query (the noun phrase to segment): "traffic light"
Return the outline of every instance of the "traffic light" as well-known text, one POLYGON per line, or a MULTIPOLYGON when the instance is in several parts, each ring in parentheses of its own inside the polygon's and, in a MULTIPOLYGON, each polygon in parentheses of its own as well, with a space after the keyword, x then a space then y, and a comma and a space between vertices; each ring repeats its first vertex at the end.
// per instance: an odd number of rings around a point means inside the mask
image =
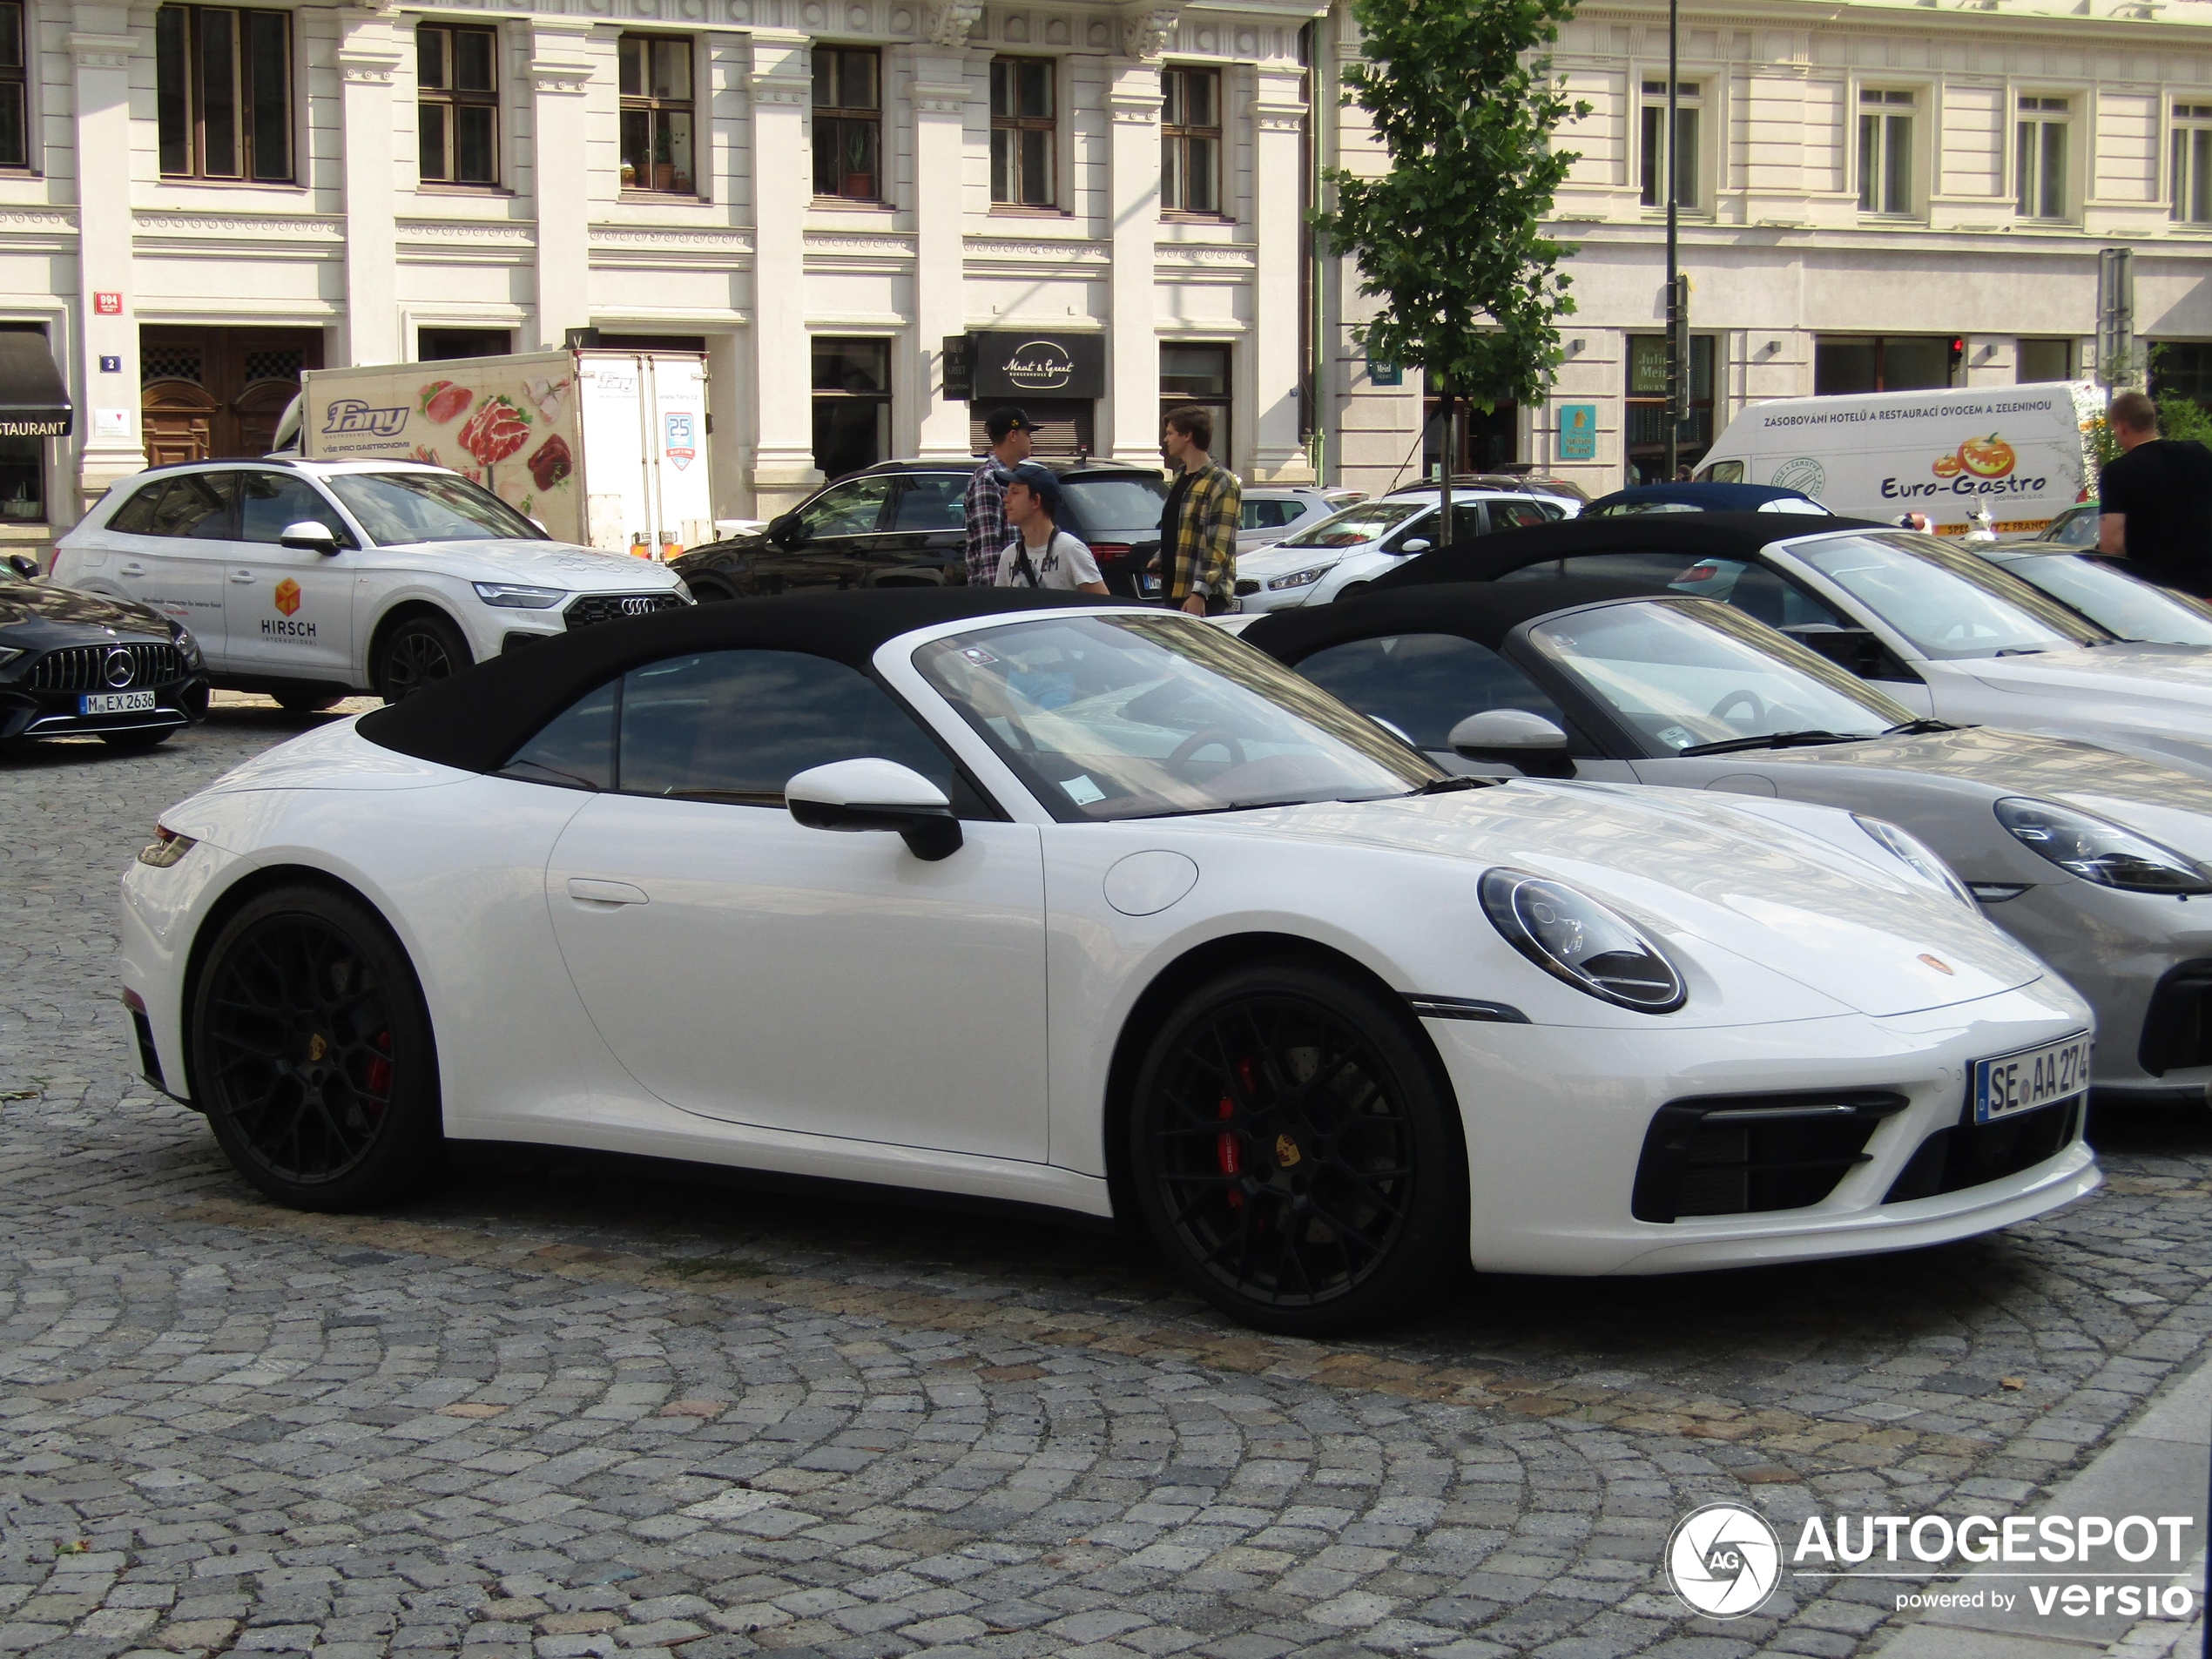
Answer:
POLYGON ((1962 365, 1965 354, 1966 343, 1963 338, 1954 338, 1949 342, 1948 354, 1948 369, 1954 377, 1962 365))

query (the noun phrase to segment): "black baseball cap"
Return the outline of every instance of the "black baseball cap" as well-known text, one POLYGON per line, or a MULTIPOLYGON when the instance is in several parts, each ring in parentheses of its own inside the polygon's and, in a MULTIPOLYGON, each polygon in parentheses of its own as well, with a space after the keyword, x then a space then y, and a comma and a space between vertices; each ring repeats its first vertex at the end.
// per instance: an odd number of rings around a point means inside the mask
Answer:
POLYGON ((1001 442, 1012 431, 1019 430, 1035 433, 1039 429, 1022 408, 1016 406, 1002 406, 992 411, 986 418, 986 430, 993 445, 1001 442))
POLYGON ((1041 501, 1056 522, 1062 512, 1063 496, 1060 480, 1050 469, 1034 462, 1025 462, 1009 469, 1001 469, 998 475, 1004 483, 1021 482, 1041 501))

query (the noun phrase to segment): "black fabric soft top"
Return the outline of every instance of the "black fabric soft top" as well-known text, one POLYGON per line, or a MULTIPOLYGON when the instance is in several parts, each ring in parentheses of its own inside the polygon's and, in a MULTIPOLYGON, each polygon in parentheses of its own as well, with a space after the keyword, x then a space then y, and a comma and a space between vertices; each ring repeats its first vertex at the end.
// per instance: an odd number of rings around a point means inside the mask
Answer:
POLYGON ((1351 641, 1420 634, 1454 634, 1495 650, 1514 629, 1536 617, 1587 604, 1628 598, 1687 598, 1654 583, 1570 577, 1549 577, 1504 583, 1474 582, 1425 586, 1416 590, 1369 591, 1325 605, 1274 610, 1244 628, 1241 638, 1291 666, 1318 651, 1351 641))
POLYGON ((482 773, 497 770, 528 738, 585 693, 640 664, 691 652, 744 649, 786 651, 820 656, 866 671, 877 648, 902 633, 941 624, 1062 606, 1113 604, 1101 596, 956 588, 831 592, 729 601, 597 624, 509 651, 361 718, 356 730, 381 746, 431 762, 482 773))
POLYGON ((1774 543, 1811 536, 1897 528, 1858 519, 1753 512, 1750 513, 1656 513, 1567 520, 1491 533, 1464 548, 1427 552, 1372 581, 1371 591, 1452 582, 1484 581, 1546 560, 1592 553, 1673 552, 1749 561, 1774 543))

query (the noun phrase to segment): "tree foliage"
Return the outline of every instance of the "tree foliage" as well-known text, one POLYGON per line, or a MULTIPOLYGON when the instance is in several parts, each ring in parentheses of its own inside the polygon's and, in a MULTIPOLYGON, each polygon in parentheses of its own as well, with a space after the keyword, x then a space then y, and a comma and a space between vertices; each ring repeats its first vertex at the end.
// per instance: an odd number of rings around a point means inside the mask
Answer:
POLYGON ((1575 0, 1356 0, 1352 14, 1363 32, 1365 60, 1347 66, 1345 99, 1367 111, 1392 162, 1388 173, 1372 179, 1333 167, 1324 176, 1336 192, 1336 206, 1313 214, 1317 228, 1358 264, 1361 293, 1384 300, 1378 317, 1354 333, 1372 360, 1423 368, 1433 382, 1468 397, 1480 408, 1543 397, 1562 355, 1554 320, 1575 310, 1559 262, 1575 250, 1544 236, 1540 226, 1575 154, 1552 150, 1548 138, 1562 118, 1589 112, 1564 97, 1539 50, 1553 43, 1575 0))

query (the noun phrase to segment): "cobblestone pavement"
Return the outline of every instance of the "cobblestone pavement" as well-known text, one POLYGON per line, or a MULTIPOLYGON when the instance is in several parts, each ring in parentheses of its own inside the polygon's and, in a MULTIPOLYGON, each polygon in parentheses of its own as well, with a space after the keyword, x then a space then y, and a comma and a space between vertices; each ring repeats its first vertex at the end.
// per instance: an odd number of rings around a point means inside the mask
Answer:
POLYGON ((0 1651, 99 1656, 133 1651, 590 1655, 1199 1654, 1698 1655, 1872 1653, 1895 1628, 1892 1585, 1790 1581, 1760 1615, 1723 1625, 1689 1618, 1657 1575, 1664 1535, 1697 1502, 1748 1497, 1784 1527, 1811 1514, 2006 1508, 2031 1502, 2205 1345, 2212 1310, 2212 1118, 2154 1114, 2099 1127, 2110 1185, 2060 1217, 1973 1244, 1879 1260, 1622 1283, 1487 1279, 1426 1323, 1379 1339, 1326 1345, 1263 1339, 1224 1324, 1115 1238, 1042 1221, 745 1188, 663 1167, 562 1154, 470 1160, 433 1201, 381 1217, 303 1217, 266 1205, 222 1163, 200 1120, 138 1082, 111 971, 115 879, 165 805, 298 725, 236 702, 153 756, 126 759, 78 744, 0 756, 0 1651))

